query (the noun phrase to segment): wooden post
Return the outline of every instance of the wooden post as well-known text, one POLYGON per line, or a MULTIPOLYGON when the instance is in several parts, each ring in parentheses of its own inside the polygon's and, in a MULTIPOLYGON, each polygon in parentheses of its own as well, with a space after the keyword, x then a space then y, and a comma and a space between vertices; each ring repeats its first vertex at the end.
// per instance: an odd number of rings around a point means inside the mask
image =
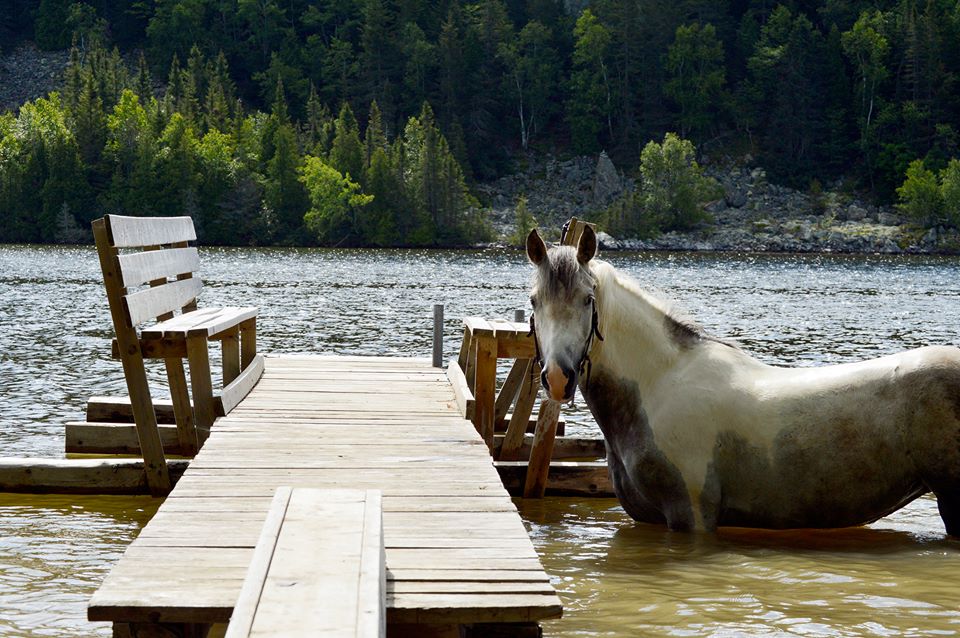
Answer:
POLYGON ((239 327, 236 327, 226 334, 221 338, 222 350, 222 370, 223 386, 225 387, 238 377, 241 371, 240 338, 239 327))
POLYGON ((180 453, 186 456, 194 456, 198 450, 198 444, 192 407, 188 390, 183 363, 181 357, 165 358, 165 363, 173 410, 177 427, 177 436, 180 453))
POLYGON ((541 403, 539 414, 534 435, 524 488, 524 498, 542 498, 545 492, 561 404, 555 401, 547 400, 541 403))
POLYGON ((527 370, 528 359, 516 359, 497 396, 495 404, 494 419, 495 425, 499 430, 499 425, 505 418, 511 406, 517 398, 524 380, 524 375, 527 370))
POLYGON ((129 325, 121 301, 123 293, 116 257, 116 249, 112 248, 105 220, 100 219, 93 222, 92 226, 112 317, 121 355, 121 359, 135 421, 148 486, 153 496, 165 496, 171 489, 172 485, 157 425, 138 336, 135 329, 129 325))
POLYGON ((534 360, 528 360, 521 388, 514 407, 514 411, 505 434, 498 459, 505 461, 519 460, 520 450, 524 440, 524 436, 540 385, 539 380, 539 366, 534 360))
POLYGON ((195 424, 198 431, 198 438, 201 444, 208 436, 215 417, 207 340, 205 335, 186 338, 186 344, 194 406, 195 424))
POLYGON ((434 304, 433 309, 434 324, 433 327, 433 360, 432 358, 433 367, 443 368, 443 334, 444 308, 444 304, 434 304))
POLYGON ((522 322, 526 321, 524 309, 515 309, 514 314, 514 321, 518 323, 522 323, 522 322))
POLYGON ((494 441, 495 390, 496 378, 497 348, 496 338, 490 336, 476 336, 474 340, 476 344, 476 358, 474 394, 475 400, 475 422, 478 430, 492 454, 494 441))
POLYGON ((257 353, 256 326, 256 316, 239 324, 240 330, 241 352, 241 368, 246 369, 253 361, 257 353))

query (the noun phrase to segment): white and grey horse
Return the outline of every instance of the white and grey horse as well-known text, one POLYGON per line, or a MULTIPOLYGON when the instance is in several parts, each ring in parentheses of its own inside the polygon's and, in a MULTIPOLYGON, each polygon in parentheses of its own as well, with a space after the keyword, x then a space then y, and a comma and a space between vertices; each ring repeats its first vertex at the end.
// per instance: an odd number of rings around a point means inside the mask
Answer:
POLYGON ((570 402, 578 385, 605 438, 611 477, 617 495, 627 514, 640 521, 665 524, 675 530, 713 530, 720 526, 769 528, 838 527, 864 524, 895 511, 926 492, 934 492, 948 534, 960 536, 960 348, 926 347, 863 362, 812 368, 777 367, 761 363, 736 346, 708 336, 698 326, 675 316, 665 304, 642 289, 636 282, 596 257, 597 235, 587 227, 577 246, 547 247, 535 229, 527 239, 527 254, 536 267, 531 295, 544 389, 553 400, 570 402))

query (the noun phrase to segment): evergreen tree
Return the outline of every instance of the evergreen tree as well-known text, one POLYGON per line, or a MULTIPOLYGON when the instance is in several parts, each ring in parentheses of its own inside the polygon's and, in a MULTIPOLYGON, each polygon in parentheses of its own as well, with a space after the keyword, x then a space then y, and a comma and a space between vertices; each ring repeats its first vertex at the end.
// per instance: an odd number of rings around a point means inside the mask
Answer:
POLYGON ((63 49, 70 45, 70 31, 68 23, 69 10, 72 0, 40 0, 36 11, 35 32, 35 39, 38 46, 43 49, 52 50, 63 49))
POLYGON ((136 93, 139 97, 141 101, 147 101, 154 96, 153 83, 151 75, 145 57, 141 51, 138 60, 138 68, 136 84, 136 93))
POLYGON ((609 32, 588 7, 578 18, 574 32, 576 42, 572 58, 573 66, 566 109, 566 116, 574 148, 579 152, 593 152, 600 149, 601 131, 605 132, 607 142, 612 143, 614 139, 613 121, 614 101, 613 85, 608 57, 611 38, 609 32))
POLYGON ((351 108, 348 103, 344 102, 335 125, 335 132, 329 159, 330 165, 349 179, 354 180, 362 178, 364 163, 364 149, 360 139, 359 126, 351 108))
POLYGON ((678 121, 682 138, 692 135, 701 140, 711 128, 715 128, 721 123, 726 99, 724 94, 725 76, 723 47, 716 35, 716 29, 710 24, 703 26, 694 24, 677 27, 675 41, 668 49, 666 67, 669 77, 663 90, 679 107, 678 121))

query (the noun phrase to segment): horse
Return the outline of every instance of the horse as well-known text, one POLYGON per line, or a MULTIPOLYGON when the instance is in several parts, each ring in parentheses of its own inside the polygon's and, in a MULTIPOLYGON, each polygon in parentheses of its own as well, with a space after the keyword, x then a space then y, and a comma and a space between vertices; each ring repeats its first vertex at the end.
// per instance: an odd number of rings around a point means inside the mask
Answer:
POLYGON ((776 367, 756 360, 735 344, 713 337, 608 263, 596 258, 597 235, 587 226, 576 246, 547 246, 535 228, 526 239, 526 253, 533 266, 531 327, 540 364, 542 387, 548 401, 571 402, 578 387, 604 436, 612 486, 625 512, 638 521, 665 525, 672 530, 714 531, 721 526, 775 529, 848 527, 870 523, 933 491, 947 534, 960 537, 960 349, 949 346, 929 346, 867 361, 811 368, 776 367))

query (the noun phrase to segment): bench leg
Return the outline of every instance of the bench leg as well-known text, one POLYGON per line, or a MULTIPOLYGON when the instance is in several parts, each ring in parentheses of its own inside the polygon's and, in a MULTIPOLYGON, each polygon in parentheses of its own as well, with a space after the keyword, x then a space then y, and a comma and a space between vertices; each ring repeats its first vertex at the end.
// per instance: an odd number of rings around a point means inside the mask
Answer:
POLYGON ((201 444, 208 436, 215 417, 209 356, 208 343, 206 336, 190 337, 186 341, 194 408, 194 412, 198 438, 201 444))
POLYGON ((241 369, 246 369, 254 359, 257 353, 256 326, 256 317, 243 322, 239 326, 240 330, 241 352, 241 369))
POLYGON ((223 386, 225 387, 238 377, 241 371, 240 340, 240 336, 239 327, 221 337, 222 351, 222 366, 223 386))
POLYGON ((165 363, 177 429, 178 444, 183 455, 192 457, 196 454, 198 447, 197 437, 191 403, 182 359, 178 357, 164 359, 165 363))

